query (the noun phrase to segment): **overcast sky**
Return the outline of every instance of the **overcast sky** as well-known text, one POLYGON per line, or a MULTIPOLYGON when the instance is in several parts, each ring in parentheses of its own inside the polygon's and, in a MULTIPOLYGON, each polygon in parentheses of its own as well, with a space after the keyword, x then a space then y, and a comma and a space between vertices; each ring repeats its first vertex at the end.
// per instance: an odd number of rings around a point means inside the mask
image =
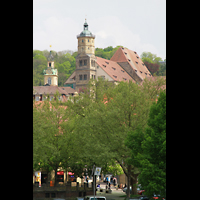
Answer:
POLYGON ((164 59, 166 58, 166 0, 33 0, 33 49, 44 50, 50 50, 49 45, 52 45, 51 49, 57 51, 68 50, 77 51, 77 46, 78 44, 76 36, 81 33, 86 17, 89 26, 88 28, 95 36, 95 48, 105 48, 109 46, 117 47, 117 45, 121 45, 135 51, 140 55, 145 51, 149 51, 164 59))

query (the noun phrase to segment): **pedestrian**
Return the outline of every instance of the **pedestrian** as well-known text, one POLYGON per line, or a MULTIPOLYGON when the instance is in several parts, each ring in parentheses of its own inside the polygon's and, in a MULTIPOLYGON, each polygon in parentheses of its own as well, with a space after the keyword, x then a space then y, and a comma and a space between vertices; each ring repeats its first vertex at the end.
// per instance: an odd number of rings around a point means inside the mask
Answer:
POLYGON ((108 184, 109 187, 107 188, 110 189, 110 181, 108 184))
POLYGON ((113 184, 113 175, 111 178, 111 184, 113 184))
POLYGON ((117 179, 113 178, 113 183, 114 187, 116 184, 116 180, 117 179))
POLYGON ((106 178, 106 182, 108 185, 108 175, 106 178))

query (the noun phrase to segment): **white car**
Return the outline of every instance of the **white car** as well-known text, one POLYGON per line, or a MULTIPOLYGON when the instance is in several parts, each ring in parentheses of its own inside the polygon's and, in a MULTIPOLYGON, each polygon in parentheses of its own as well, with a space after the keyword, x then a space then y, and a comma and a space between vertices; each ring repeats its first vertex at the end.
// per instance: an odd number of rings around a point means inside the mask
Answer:
MULTIPOLYGON (((106 200, 106 197, 102 196, 95 196, 95 200, 106 200)), ((90 196, 86 196, 85 195, 84 200, 94 200, 94 196, 92 195, 90 196)))

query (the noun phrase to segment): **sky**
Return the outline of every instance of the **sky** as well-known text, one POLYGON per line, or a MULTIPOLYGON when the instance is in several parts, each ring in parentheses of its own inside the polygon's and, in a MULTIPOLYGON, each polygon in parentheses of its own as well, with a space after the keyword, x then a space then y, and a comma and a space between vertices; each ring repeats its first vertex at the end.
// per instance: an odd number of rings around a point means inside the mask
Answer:
POLYGON ((77 35, 83 31, 83 26, 86 17, 88 25, 88 29, 95 35, 95 48, 105 48, 109 46, 115 47, 119 45, 123 46, 131 50, 135 51, 140 55, 145 51, 153 53, 164 60, 166 57, 166 0, 33 0, 33 50, 50 50, 59 51, 68 50, 77 51, 78 45, 77 35))

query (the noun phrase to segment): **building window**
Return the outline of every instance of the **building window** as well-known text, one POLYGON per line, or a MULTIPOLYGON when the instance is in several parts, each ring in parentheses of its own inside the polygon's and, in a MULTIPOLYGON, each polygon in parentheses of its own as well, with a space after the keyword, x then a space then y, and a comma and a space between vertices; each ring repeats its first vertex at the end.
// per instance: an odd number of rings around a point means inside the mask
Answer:
POLYGON ((79 80, 82 80, 82 75, 79 75, 79 80))
POLYGON ((84 66, 88 65, 87 64, 87 60, 84 60, 84 66))
POLYGON ((98 76, 101 78, 104 80, 105 80, 105 76, 98 76))
POLYGON ((36 101, 39 101, 39 96, 36 96, 36 101))
POLYGON ((95 66, 95 61, 93 59, 91 62, 92 67, 93 66, 95 66))
POLYGON ((82 66, 82 60, 79 60, 79 66, 82 66))
POLYGON ((82 42, 83 44, 83 39, 82 42))
POLYGON ((52 78, 48 77, 48 84, 51 85, 51 79, 52 78))
POLYGON ((89 38, 88 41, 89 43, 89 38))
POLYGON ((49 67, 51 67, 51 61, 49 64, 49 67))
POLYGON ((84 74, 84 80, 87 80, 87 76, 88 75, 84 74))

